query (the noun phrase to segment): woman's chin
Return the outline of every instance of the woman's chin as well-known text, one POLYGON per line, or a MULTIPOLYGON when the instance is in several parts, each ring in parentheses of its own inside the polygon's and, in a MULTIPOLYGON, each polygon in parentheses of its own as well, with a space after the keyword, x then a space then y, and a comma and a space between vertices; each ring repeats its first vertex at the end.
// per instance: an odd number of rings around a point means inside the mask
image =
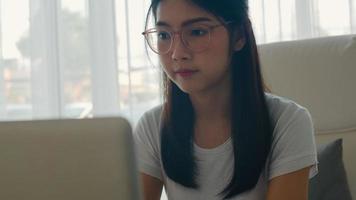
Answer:
POLYGON ((194 92, 194 87, 190 84, 183 84, 175 83, 178 87, 179 89, 185 93, 189 94, 193 92, 194 92))
POLYGON ((188 84, 180 84, 182 85, 177 84, 177 85, 181 91, 183 91, 185 93, 190 94, 194 94, 198 92, 199 90, 196 86, 188 84))

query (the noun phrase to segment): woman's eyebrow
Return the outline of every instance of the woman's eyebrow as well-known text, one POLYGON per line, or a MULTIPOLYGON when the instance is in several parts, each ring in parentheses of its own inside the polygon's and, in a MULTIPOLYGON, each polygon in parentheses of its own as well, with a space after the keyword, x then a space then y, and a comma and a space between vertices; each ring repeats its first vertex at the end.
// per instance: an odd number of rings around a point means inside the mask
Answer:
MULTIPOLYGON (((183 22, 182 23, 181 25, 182 27, 185 26, 195 23, 200 22, 204 22, 208 21, 208 22, 212 21, 211 19, 204 17, 197 17, 199 18, 195 18, 187 20, 183 22)), ((156 26, 163 26, 170 27, 172 26, 167 23, 168 22, 161 21, 157 21, 156 24, 156 26)))

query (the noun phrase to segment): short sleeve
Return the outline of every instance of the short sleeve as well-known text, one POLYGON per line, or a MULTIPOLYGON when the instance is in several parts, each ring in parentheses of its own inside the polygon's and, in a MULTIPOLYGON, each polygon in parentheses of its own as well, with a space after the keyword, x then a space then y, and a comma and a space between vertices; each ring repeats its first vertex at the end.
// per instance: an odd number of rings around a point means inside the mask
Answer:
POLYGON ((282 113, 276 123, 273 134, 273 137, 270 155, 269 174, 269 180, 275 177, 289 173, 311 166, 309 173, 309 178, 311 178, 317 174, 317 155, 314 134, 314 130, 312 120, 310 114, 306 109, 295 104, 293 104, 288 106, 282 113))
POLYGON ((156 120, 154 115, 151 111, 143 115, 138 122, 134 130, 134 138, 136 155, 139 169, 140 172, 150 175, 157 178, 161 180, 163 179, 161 171, 159 144, 159 125, 156 120))

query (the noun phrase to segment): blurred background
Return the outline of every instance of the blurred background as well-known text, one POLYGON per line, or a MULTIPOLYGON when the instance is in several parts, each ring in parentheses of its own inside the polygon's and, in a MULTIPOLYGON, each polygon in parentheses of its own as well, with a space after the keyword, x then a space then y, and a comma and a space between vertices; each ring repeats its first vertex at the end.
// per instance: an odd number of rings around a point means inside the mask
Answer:
MULTIPOLYGON (((161 73, 157 62, 157 58, 153 55, 148 59, 144 41, 141 34, 144 30, 144 24, 150 0, 5 0, 0 0, 0 121, 49 118, 81 118, 85 117, 123 115, 135 124, 143 112, 159 104, 162 100, 160 86, 161 73)), ((250 0, 250 13, 258 44, 282 41, 356 33, 356 0, 250 0)))

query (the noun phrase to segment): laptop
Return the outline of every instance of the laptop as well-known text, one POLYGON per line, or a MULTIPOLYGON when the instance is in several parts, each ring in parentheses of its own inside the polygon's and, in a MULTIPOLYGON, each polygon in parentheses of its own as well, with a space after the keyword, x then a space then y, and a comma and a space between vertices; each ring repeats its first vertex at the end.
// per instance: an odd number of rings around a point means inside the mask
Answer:
POLYGON ((140 200, 142 196, 139 186, 138 173, 136 166, 131 128, 129 124, 125 119, 118 117, 111 118, 73 119, 0 122, 0 199, 9 200, 132 200, 140 200))

